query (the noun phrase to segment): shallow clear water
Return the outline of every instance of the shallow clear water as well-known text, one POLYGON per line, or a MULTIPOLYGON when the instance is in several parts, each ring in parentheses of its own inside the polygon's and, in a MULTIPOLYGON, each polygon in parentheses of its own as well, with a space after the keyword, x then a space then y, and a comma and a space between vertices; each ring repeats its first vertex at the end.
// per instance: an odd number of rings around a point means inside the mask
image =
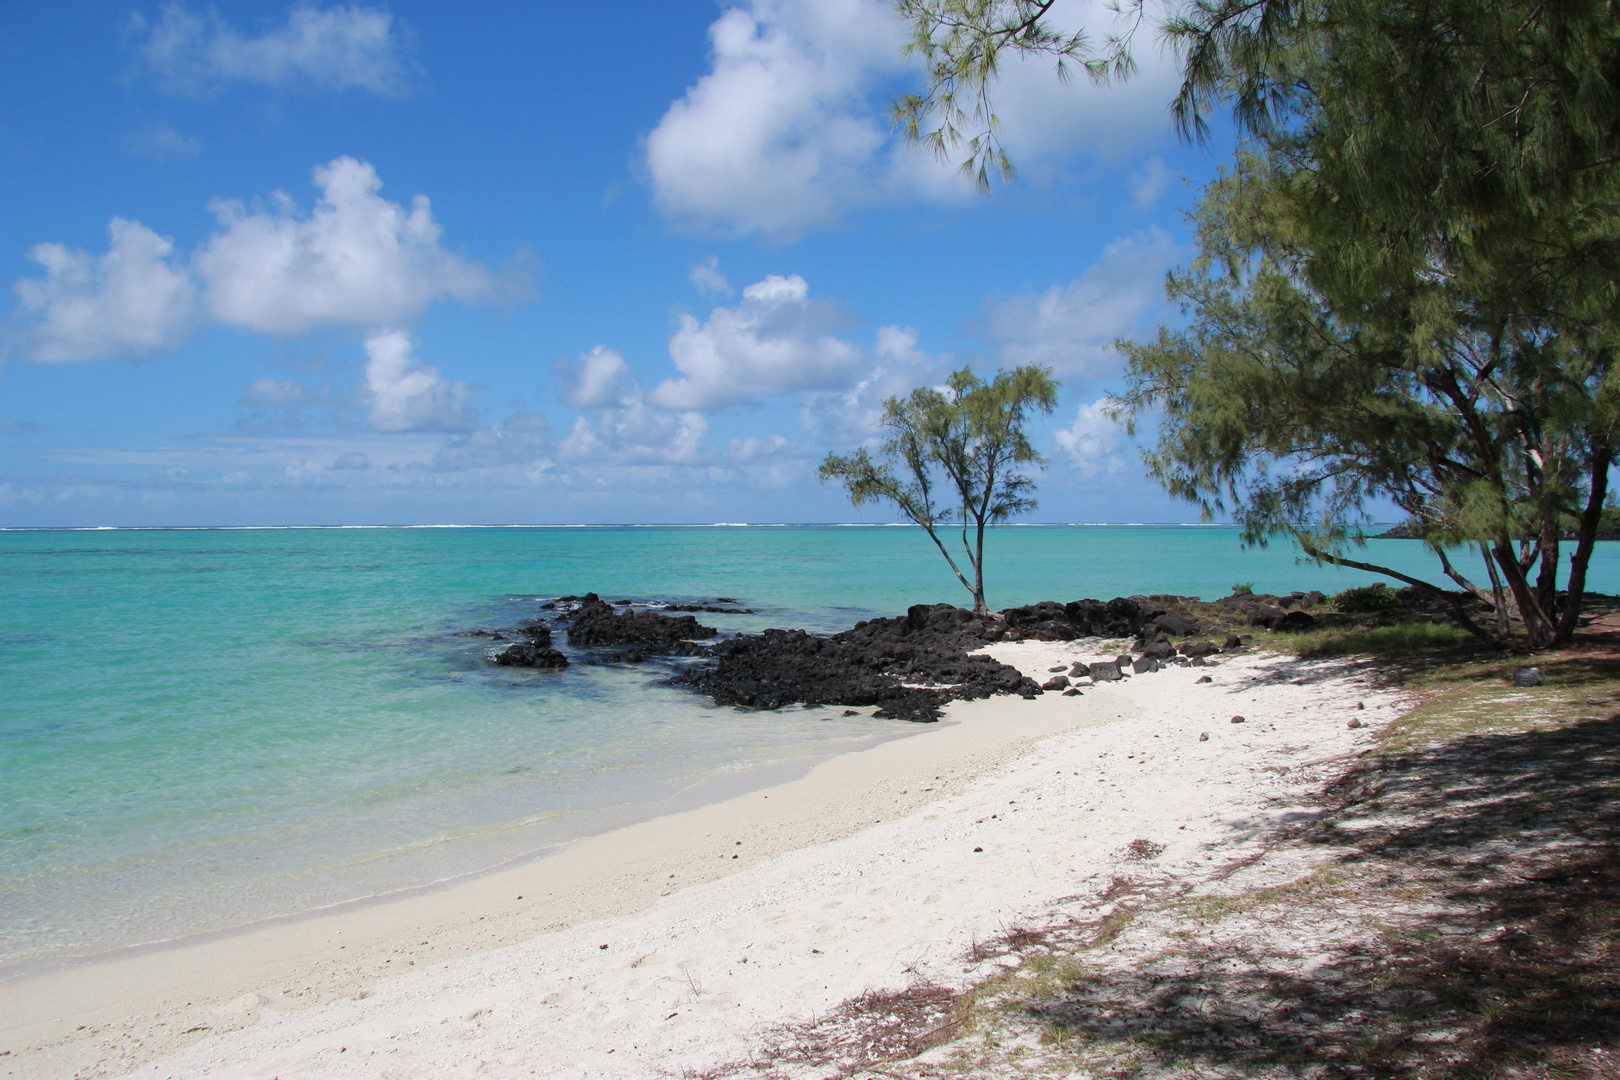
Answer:
MULTIPOLYGON (((732 633, 778 625, 833 630, 916 603, 965 598, 926 538, 914 529, 874 527, 610 527, 598 528, 0 531, 0 971, 16 970, 427 884, 539 852, 577 836, 722 793, 726 786, 914 728, 828 710, 733 711, 664 684, 670 665, 573 666, 561 672, 512 671, 487 664, 489 644, 460 632, 514 626, 555 595, 596 590, 606 598, 690 602, 732 597, 757 615, 699 617, 732 633)), ((1215 527, 1048 527, 1000 529, 991 537, 991 604, 1155 592, 1223 596, 1237 580, 1266 591, 1365 584, 1368 575, 1298 564, 1287 547, 1243 552, 1234 530, 1215 527)), ((1378 541, 1377 557, 1427 575, 1431 569, 1417 542, 1378 541)), ((1591 587, 1620 592, 1620 545, 1600 544, 1591 587)))

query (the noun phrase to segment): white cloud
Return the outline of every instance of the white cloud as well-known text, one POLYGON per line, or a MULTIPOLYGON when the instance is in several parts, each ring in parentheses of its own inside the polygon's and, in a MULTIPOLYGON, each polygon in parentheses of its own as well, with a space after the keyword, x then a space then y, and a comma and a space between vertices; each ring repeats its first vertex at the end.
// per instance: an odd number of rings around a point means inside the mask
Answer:
POLYGON ((1129 472, 1132 466, 1126 456, 1128 441, 1124 428, 1107 415, 1108 398, 1100 398, 1090 403, 1082 403, 1078 406, 1075 419, 1069 427, 1055 430, 1054 438, 1059 447, 1068 455, 1075 470, 1083 476, 1091 479, 1115 476, 1129 472))
POLYGON ((165 5, 155 23, 140 15, 131 16, 129 27, 139 57, 167 90, 188 94, 202 93, 230 83, 246 83, 275 88, 297 85, 323 90, 357 89, 384 96, 399 96, 407 89, 402 29, 388 12, 358 5, 339 5, 328 8, 302 3, 292 7, 285 22, 257 35, 243 35, 212 9, 199 13, 176 1, 165 5))
POLYGON ((1139 171, 1131 178, 1131 192, 1133 204, 1142 210, 1151 207, 1157 200, 1170 178, 1170 173, 1162 158, 1155 156, 1146 160, 1139 171))
POLYGON ((672 413, 652 407, 641 400, 633 398, 620 407, 600 411, 594 423, 580 416, 559 448, 559 456, 566 461, 596 465, 641 465, 694 464, 703 460, 703 448, 709 432, 708 422, 697 412, 672 413))
POLYGON ((847 389, 808 394, 801 408, 803 425, 824 441, 836 444, 860 442, 873 436, 880 430, 884 401, 892 397, 905 395, 918 386, 927 384, 941 373, 942 361, 917 349, 918 335, 911 327, 884 326, 878 329, 874 351, 875 359, 857 381, 847 389))
POLYGON ((791 441, 779 433, 773 433, 766 437, 730 438, 725 456, 728 460, 741 464, 752 464, 770 462, 794 453, 797 449, 791 441))
POLYGON ((8 344, 28 360, 59 362, 147 355, 179 347, 196 323, 199 294, 212 321, 276 335, 299 334, 332 325, 369 329, 414 324, 430 303, 453 299, 469 303, 518 299, 528 286, 516 277, 498 274, 441 248, 441 230, 424 195, 415 197, 410 211, 377 195, 381 183, 371 165, 343 156, 313 171, 322 195, 311 214, 302 217, 285 195, 276 194, 274 211, 248 210, 238 202, 217 201, 211 205, 223 226, 186 262, 173 257, 173 243, 138 222, 112 219, 108 253, 97 257, 54 243, 37 244, 29 256, 46 269, 45 279, 20 279, 12 286, 20 301, 10 320, 8 344))
POLYGON ((223 226, 194 257, 198 272, 206 284, 206 301, 216 321, 274 334, 300 334, 321 325, 378 326, 408 324, 420 319, 429 303, 452 298, 471 303, 499 299, 510 286, 488 270, 443 249, 439 244, 442 229, 433 217, 427 197, 417 194, 409 211, 378 196, 381 182, 371 164, 342 156, 312 173, 322 195, 309 217, 300 216, 290 199, 278 193, 273 211, 249 211, 240 202, 217 200, 210 206, 223 226))
POLYGON ((879 101, 868 100, 873 80, 899 72, 900 29, 886 0, 755 0, 726 10, 710 28, 712 69, 671 106, 646 140, 646 159, 658 205, 668 216, 690 224, 783 237, 834 221, 847 203, 869 200, 878 181, 875 162, 889 137, 879 101))
POLYGON ((562 385, 561 400, 574 408, 587 409, 604 407, 619 401, 626 391, 628 368, 621 354, 613 350, 598 345, 580 356, 577 366, 561 360, 554 367, 554 371, 562 385))
POLYGON ((1104 257, 1067 285, 1051 287, 1041 293, 1016 296, 988 304, 979 332, 998 347, 998 360, 1009 366, 1036 363, 1052 367, 1060 376, 1107 377, 1119 368, 1110 343, 1135 332, 1145 319, 1164 307, 1163 274, 1184 254, 1163 231, 1154 227, 1105 247, 1104 257))
MULTIPOLYGON (((887 0, 750 0, 727 8, 710 28, 711 68, 670 107, 646 140, 646 164, 658 207, 683 225, 782 239, 834 223, 849 210, 878 204, 961 202, 972 198, 971 187, 953 167, 897 140, 885 113, 902 80, 916 78, 898 55, 905 34, 887 0)), ((1166 108, 1178 87, 1175 57, 1152 47, 1150 25, 1137 34, 1138 75, 1122 83, 1099 87, 1073 65, 1074 78, 1061 80, 1050 57, 1004 57, 993 95, 1005 146, 1024 175, 1038 180, 1064 168, 1076 155, 1113 162, 1167 139, 1171 132, 1166 108)), ((1106 0, 1072 0, 1047 14, 1048 23, 1060 30, 1086 29, 1100 49, 1118 17, 1106 0)))
POLYGON ((473 393, 464 383, 445 380, 436 367, 413 358, 414 343, 408 334, 395 330, 373 332, 364 342, 368 360, 365 370, 366 386, 371 398, 369 420, 373 429, 381 432, 438 431, 468 430, 476 425, 477 416, 469 401, 473 393))
POLYGON ((201 152, 201 143, 196 137, 183 135, 170 124, 158 123, 131 133, 124 140, 125 148, 131 153, 157 161, 194 156, 201 152))
MULTIPOLYGON (((992 101, 1004 127, 1003 144, 1025 175, 1038 174, 1058 167, 1077 151, 1104 161, 1115 161, 1170 138, 1172 131, 1168 108, 1180 85, 1179 69, 1173 51, 1156 47, 1156 28, 1149 20, 1137 29, 1133 43, 1138 72, 1128 80, 1099 86, 1071 63, 1072 77, 1066 81, 1057 77, 1054 59, 1045 56, 1009 57, 1002 65, 992 101)), ((1085 29, 1099 53, 1106 48, 1107 35, 1124 27, 1109 0, 1071 0, 1054 8, 1046 22, 1059 33, 1085 29)))
POLYGON ((347 451, 337 455, 330 468, 337 471, 350 470, 364 470, 369 468, 371 463, 368 455, 362 451, 347 451))
POLYGON ((703 295, 722 295, 728 297, 734 295, 735 290, 731 287, 725 276, 719 269, 719 261, 717 256, 709 255, 703 263, 695 263, 690 266, 688 278, 703 295))
POLYGON ((20 301, 8 339, 28 359, 49 363, 83 361, 115 356, 141 356, 176 348, 188 335, 194 323, 197 290, 186 270, 172 262, 173 243, 137 222, 114 217, 109 226, 109 250, 99 258, 57 243, 38 244, 28 256, 46 269, 46 278, 18 280, 12 288, 20 301))
POLYGON ((836 306, 808 299, 808 287, 803 277, 773 275, 744 289, 742 302, 734 308, 716 307, 705 322, 684 314, 669 344, 670 355, 683 377, 662 381, 648 397, 652 403, 672 410, 711 410, 768 396, 835 387, 846 383, 861 365, 859 348, 828 333, 843 318, 836 306))

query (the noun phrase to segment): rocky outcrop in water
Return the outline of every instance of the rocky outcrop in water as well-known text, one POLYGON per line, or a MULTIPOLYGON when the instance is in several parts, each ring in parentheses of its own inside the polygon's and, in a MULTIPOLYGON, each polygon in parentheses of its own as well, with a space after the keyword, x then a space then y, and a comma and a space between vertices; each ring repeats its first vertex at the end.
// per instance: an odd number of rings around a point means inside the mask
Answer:
POLYGON ((492 657, 493 663, 500 666, 521 667, 541 669, 554 669, 568 667, 569 660, 559 651, 539 645, 515 644, 492 657))
POLYGON ((712 638, 717 634, 716 628, 699 624, 693 615, 674 616, 642 611, 625 610, 617 613, 593 592, 580 599, 567 632, 568 644, 579 646, 643 646, 651 650, 668 654, 693 654, 701 651, 692 640, 712 638))

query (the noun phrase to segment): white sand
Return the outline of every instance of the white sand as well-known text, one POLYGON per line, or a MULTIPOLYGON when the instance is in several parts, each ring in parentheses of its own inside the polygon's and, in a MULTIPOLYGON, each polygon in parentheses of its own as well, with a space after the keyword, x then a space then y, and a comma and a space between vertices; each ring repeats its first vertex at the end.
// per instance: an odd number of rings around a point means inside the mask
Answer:
MULTIPOLYGON (((1031 702, 1004 698, 952 705, 947 723, 818 765, 805 779, 580 842, 560 854, 438 892, 0 985, 0 1073, 23 1076, 256 1077, 651 1077, 748 1058, 773 1025, 803 1019, 867 990, 898 988, 920 978, 959 985, 976 970, 962 958, 972 944, 1034 921, 1066 897, 1098 894, 1127 865, 1133 839, 1166 845, 1154 872, 1187 873, 1240 855, 1406 707, 1401 696, 1364 685, 1352 664, 1237 655, 1209 668, 1174 668, 1064 697, 1050 692, 1031 702)), ((1100 657, 1092 643, 1002 645, 988 651, 1043 681, 1055 664, 1100 657)))

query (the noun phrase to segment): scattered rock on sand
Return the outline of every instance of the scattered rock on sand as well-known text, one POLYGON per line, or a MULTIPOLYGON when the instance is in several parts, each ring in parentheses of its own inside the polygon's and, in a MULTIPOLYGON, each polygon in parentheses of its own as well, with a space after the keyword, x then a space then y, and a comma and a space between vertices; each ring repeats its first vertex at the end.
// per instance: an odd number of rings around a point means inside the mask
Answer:
POLYGON ((1245 723, 1246 721, 1242 715, 1235 715, 1231 717, 1230 723, 1235 724, 1245 723))
POLYGON ((1118 662, 1100 662, 1089 666, 1090 677, 1096 682, 1118 681, 1123 677, 1118 662))
POLYGON ((1070 681, 1065 675, 1057 675, 1040 685, 1043 691, 1057 691, 1065 689, 1070 686, 1070 681))
POLYGON ((1362 727, 1362 721, 1358 718, 1351 718, 1347 723, 1346 727, 1353 730, 1362 727))
POLYGON ((1205 675, 1199 677, 1196 681, 1197 684, 1213 683, 1212 676, 1205 675))
POLYGON ((1530 687, 1544 685, 1547 681, 1544 673, 1538 667, 1519 668, 1513 674, 1513 684, 1517 687, 1530 687))
POLYGON ((1137 674, 1154 672, 1158 670, 1160 666, 1157 659, 1150 656, 1145 655, 1135 660, 1131 665, 1132 672, 1137 674))

